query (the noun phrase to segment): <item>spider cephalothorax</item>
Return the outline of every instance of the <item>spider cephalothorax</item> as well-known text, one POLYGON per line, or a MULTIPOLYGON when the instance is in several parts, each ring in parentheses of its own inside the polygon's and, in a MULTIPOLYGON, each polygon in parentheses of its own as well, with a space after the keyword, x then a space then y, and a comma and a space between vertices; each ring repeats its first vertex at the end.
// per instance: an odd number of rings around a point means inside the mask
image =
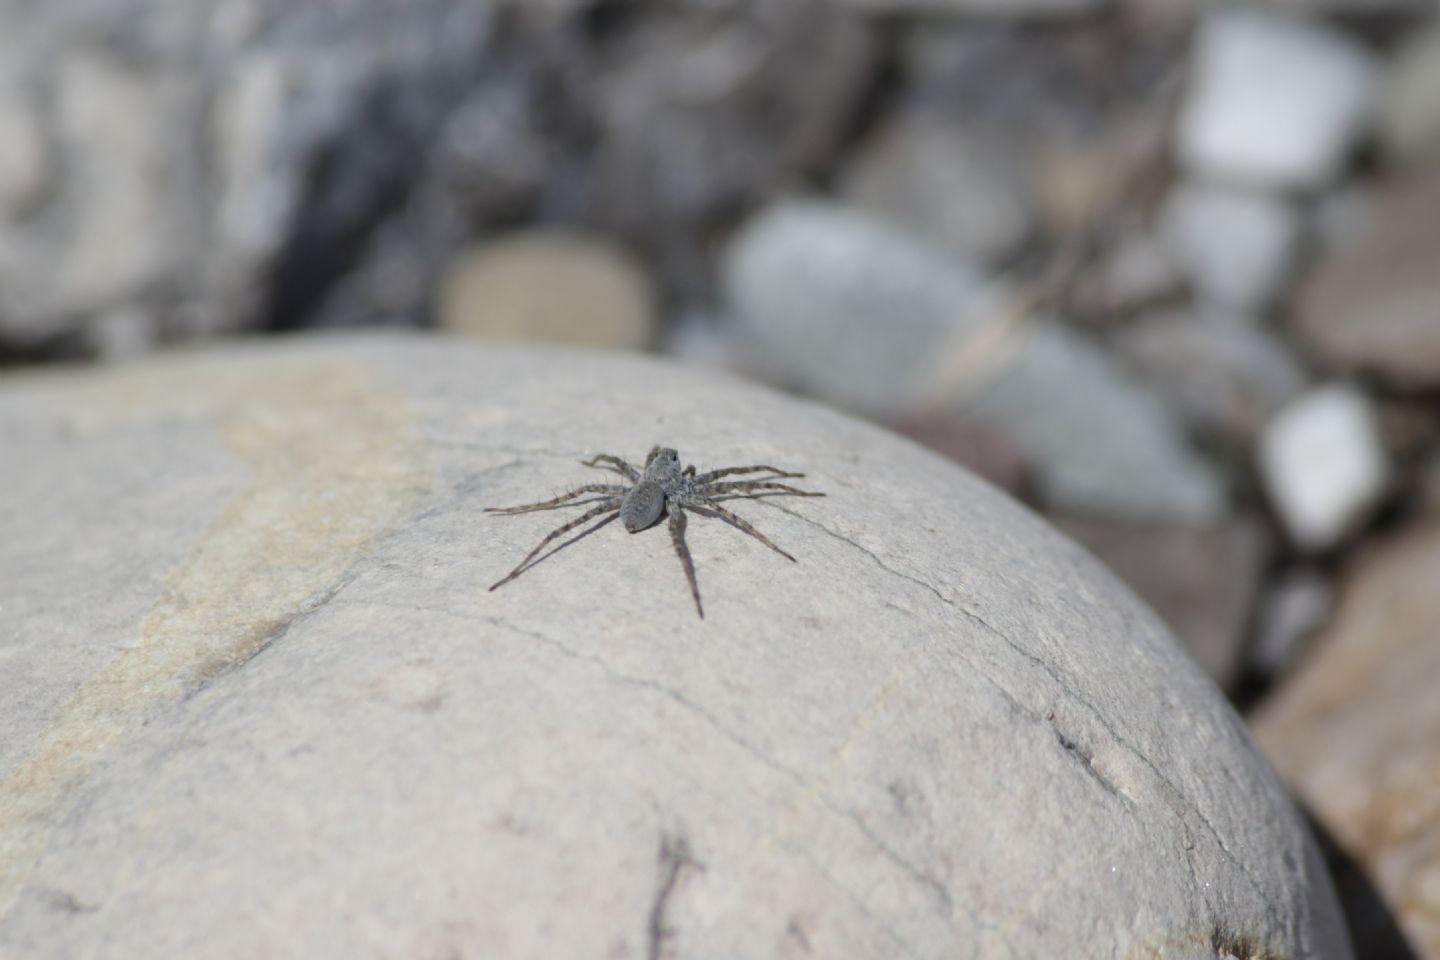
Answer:
POLYGON ((510 514, 595 503, 586 513, 551 532, 507 576, 489 588, 496 589, 528 570, 544 547, 567 532, 595 518, 606 515, 578 539, 619 517, 629 533, 645 530, 668 514, 672 541, 686 575, 699 615, 704 618, 693 565, 684 537, 686 511, 720 519, 755 538, 793 562, 795 558, 778 547, 746 521, 718 504, 720 500, 778 495, 825 496, 776 482, 805 476, 762 465, 723 468, 697 475, 694 465, 682 469, 677 450, 656 446, 648 453, 641 471, 618 456, 602 454, 582 463, 621 474, 630 484, 585 484, 546 502, 503 508, 487 508, 488 512, 510 514), (757 479, 718 482, 722 477, 746 473, 764 473, 757 479), (587 494, 594 494, 596 499, 572 502, 587 494))

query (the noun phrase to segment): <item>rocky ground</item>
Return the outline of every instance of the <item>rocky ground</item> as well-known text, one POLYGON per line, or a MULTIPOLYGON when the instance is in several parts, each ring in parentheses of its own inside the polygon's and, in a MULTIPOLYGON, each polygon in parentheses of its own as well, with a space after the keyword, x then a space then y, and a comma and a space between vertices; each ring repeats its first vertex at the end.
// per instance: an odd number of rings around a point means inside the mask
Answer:
POLYGON ((1262 743, 1331 838, 1365 956, 1440 956, 1439 668, 1433 662, 1440 602, 1420 574, 1440 561, 1440 24, 1420 0, 1292 0, 1252 6, 1064 0, 847 0, 843 2, 426 2, 213 0, 176 10, 162 0, 0 1, 0 356, 13 365, 81 356, 117 359, 221 333, 364 325, 437 326, 468 335, 660 351, 691 365, 737 371, 872 419, 953 458, 1031 505, 1097 554, 1165 617, 1213 679, 1254 716, 1262 743))

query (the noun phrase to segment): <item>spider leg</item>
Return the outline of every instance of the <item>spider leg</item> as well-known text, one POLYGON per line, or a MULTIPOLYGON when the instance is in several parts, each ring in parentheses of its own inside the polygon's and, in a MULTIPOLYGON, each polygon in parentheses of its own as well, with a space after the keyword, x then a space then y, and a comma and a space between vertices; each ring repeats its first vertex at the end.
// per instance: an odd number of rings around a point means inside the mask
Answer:
POLYGON ((683 508, 677 503, 672 503, 669 507, 669 528, 673 544, 686 575, 699 617, 704 618, 694 567, 684 536, 686 524, 683 508))
POLYGON ((681 503, 686 507, 703 514, 711 514, 755 538, 791 561, 796 563, 796 558, 777 546, 742 518, 711 500, 700 497, 684 498, 681 503))
POLYGON ((582 465, 603 469, 610 469, 623 475, 633 483, 638 483, 640 479, 639 471, 622 458, 614 455, 600 454, 587 461, 581 461, 582 465), (600 466, 604 464, 609 466, 600 466))
POLYGON ((485 512, 504 514, 514 514, 554 508, 587 493, 597 493, 613 495, 622 495, 628 489, 619 484, 591 484, 578 487, 551 500, 539 503, 508 507, 485 508, 485 512))
MULTIPOLYGON (((491 586, 488 590, 492 591, 517 577, 527 569, 530 562, 546 545, 569 531, 603 513, 615 510, 617 517, 620 504, 620 498, 611 498, 577 518, 561 526, 550 533, 505 577, 491 586)), ((603 521, 607 523, 615 517, 611 517, 603 521)))
POLYGON ((774 467, 765 465, 750 465, 724 468, 710 471, 695 478, 698 483, 709 483, 721 477, 735 474, 767 471, 775 474, 777 478, 796 478, 805 477, 803 473, 786 472, 774 467))
POLYGON ((806 491, 781 483, 768 481, 732 481, 708 485, 703 494, 707 496, 720 495, 740 495, 759 490, 764 491, 781 491, 798 496, 815 497, 823 497, 825 493, 806 491))

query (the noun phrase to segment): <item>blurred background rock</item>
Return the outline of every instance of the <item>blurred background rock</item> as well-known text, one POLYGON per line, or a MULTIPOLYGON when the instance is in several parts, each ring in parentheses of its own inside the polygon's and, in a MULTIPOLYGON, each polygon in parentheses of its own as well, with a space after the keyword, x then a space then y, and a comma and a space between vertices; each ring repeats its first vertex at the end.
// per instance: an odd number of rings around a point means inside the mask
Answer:
POLYGON ((216 335, 377 324, 444 327, 460 335, 662 351, 688 363, 722 366, 873 418, 963 463, 1037 508, 1104 559, 1162 614, 1239 707, 1265 710, 1264 743, 1410 936, 1389 955, 1440 957, 1440 621, 1435 585, 1440 507, 1440 23, 1423 0, 1278 0, 1246 6, 1173 0, 670 0, 196 0, 0 0, 0 374, 56 360, 111 360, 216 335))

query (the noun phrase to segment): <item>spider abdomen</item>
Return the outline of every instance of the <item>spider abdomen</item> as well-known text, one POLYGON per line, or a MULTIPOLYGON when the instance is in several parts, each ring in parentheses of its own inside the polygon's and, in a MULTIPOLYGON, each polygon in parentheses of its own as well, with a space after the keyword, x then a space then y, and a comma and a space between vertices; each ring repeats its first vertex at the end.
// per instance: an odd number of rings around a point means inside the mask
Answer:
POLYGON ((650 526, 658 520, 665 503, 665 494, 660 484, 656 480, 643 480, 626 493, 620 509, 620 519, 628 531, 633 533, 650 526))

